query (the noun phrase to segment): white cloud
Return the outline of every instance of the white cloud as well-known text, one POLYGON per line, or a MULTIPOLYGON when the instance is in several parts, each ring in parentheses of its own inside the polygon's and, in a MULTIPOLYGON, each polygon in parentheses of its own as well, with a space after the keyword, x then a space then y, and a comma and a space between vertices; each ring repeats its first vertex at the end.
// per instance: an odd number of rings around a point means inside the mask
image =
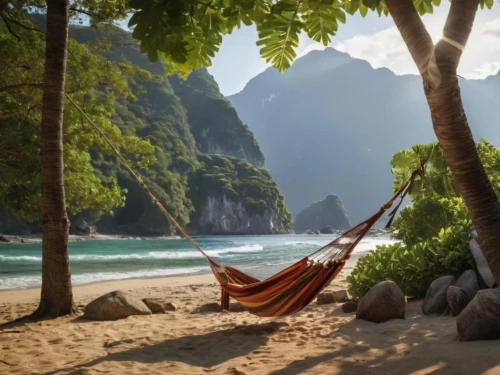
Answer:
POLYGON ((486 77, 491 75, 495 75, 500 69, 500 62, 488 62, 490 63, 485 63, 480 66, 472 71, 473 72, 468 72, 463 74, 465 78, 470 79, 482 79, 486 77))
MULTIPOLYGON (((366 60, 375 68, 387 67, 397 74, 418 74, 417 69, 396 27, 392 26, 383 30, 370 34, 361 34, 345 40, 334 45, 334 48, 347 53, 354 57, 366 60)), ((461 60, 458 73, 468 78, 475 79, 482 79, 489 75, 496 74, 500 69, 500 17, 486 22, 477 22, 472 32, 461 60)), ((445 14, 441 15, 429 16, 424 17, 424 22, 435 43, 439 40, 445 20, 445 14)))

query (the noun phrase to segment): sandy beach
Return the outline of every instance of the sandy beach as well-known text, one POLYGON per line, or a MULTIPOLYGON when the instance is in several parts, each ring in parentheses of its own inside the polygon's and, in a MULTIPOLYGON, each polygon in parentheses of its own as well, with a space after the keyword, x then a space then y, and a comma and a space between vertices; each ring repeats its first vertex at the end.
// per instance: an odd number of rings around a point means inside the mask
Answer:
MULTIPOLYGON (((344 314, 339 304, 321 305, 313 304, 297 315, 283 318, 259 318, 246 312, 191 314, 192 310, 201 305, 219 300, 219 289, 212 275, 188 276, 114 281, 74 286, 75 302, 81 310, 91 300, 107 292, 119 289, 129 291, 136 296, 161 298, 176 305, 179 309, 163 314, 131 317, 117 321, 98 322, 83 320, 77 316, 66 317, 22 325, 4 326, 0 332, 0 374, 230 374, 234 375, 255 374, 289 375, 300 374, 500 374, 500 341, 461 343, 456 340, 455 317, 426 317, 421 314, 419 301, 407 303, 406 319, 377 324, 356 320, 354 313, 344 314)), ((39 288, 0 292, 0 325, 35 310, 39 294, 39 288)), ((351 267, 346 267, 328 290, 346 289, 345 279, 351 267)))

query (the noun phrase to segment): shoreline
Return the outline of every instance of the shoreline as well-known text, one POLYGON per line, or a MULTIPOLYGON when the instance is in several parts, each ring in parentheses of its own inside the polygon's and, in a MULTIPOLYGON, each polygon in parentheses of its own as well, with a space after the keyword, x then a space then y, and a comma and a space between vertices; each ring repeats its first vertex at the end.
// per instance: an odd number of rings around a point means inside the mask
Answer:
MULTIPOLYGON (((136 240, 149 239, 151 238, 168 240, 173 239, 178 239, 182 237, 178 236, 140 236, 105 234, 93 233, 95 234, 83 235, 69 235, 68 238, 69 242, 93 241, 96 240, 136 240)), ((9 241, 4 241, 0 240, 0 243, 26 244, 35 243, 42 243, 42 234, 26 235, 6 235, 0 234, 0 239, 3 238, 9 241)))

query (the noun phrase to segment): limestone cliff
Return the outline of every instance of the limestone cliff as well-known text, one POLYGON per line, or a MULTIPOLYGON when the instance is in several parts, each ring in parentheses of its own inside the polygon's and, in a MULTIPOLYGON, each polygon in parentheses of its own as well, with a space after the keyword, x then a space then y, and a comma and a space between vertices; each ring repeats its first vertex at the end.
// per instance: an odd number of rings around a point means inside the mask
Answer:
POLYGON ((328 195, 326 198, 318 202, 312 204, 308 207, 299 212, 294 221, 294 228, 297 233, 303 232, 309 229, 318 230, 329 226, 334 229, 343 230, 350 229, 351 225, 348 218, 347 213, 340 198, 335 195, 328 195))

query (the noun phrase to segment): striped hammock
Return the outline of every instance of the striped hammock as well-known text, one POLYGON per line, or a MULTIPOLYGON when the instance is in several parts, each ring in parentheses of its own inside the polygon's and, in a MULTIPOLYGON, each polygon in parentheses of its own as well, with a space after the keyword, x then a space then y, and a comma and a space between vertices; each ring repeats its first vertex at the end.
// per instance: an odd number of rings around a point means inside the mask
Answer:
POLYGON ((104 141, 109 145, 114 154, 131 175, 135 178, 146 194, 152 199, 152 203, 157 206, 186 239, 205 257, 222 289, 221 308, 224 312, 229 310, 229 298, 233 298, 242 304, 250 313, 264 317, 286 316, 299 312, 315 299, 318 294, 335 278, 342 269, 356 246, 377 221, 392 205, 397 198, 402 199, 390 215, 389 226, 397 210, 410 189, 414 178, 423 172, 422 167, 415 171, 408 180, 384 206, 374 215, 315 252, 273 276, 261 281, 232 267, 223 265, 210 258, 184 230, 151 192, 141 179, 132 169, 113 144, 100 129, 74 101, 67 93, 68 99, 99 134, 104 141))

